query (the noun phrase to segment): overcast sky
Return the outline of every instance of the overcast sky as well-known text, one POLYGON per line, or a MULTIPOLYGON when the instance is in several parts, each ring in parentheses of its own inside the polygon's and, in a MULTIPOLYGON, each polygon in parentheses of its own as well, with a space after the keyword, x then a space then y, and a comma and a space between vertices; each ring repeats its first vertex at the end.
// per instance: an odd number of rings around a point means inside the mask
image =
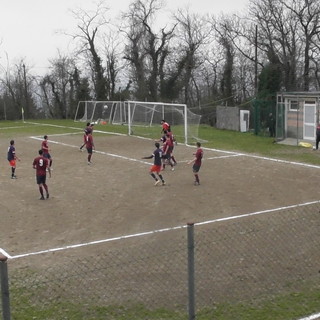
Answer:
MULTIPOLYGON (((12 64, 13 62, 24 58, 28 66, 32 66, 32 73, 43 73, 48 65, 48 60, 57 57, 58 49, 63 53, 66 53, 70 47, 70 38, 62 34, 62 30, 71 33, 75 30, 76 21, 70 11, 79 8, 87 10, 96 8, 97 1, 85 0, 0 0, 1 7, 0 14, 0 67, 6 67, 8 63, 12 64)), ((190 11, 203 14, 208 13, 217 15, 222 12, 226 13, 241 12, 247 7, 249 0, 166 0, 166 10, 171 11, 175 11, 179 8, 189 7, 190 11)), ((123 11, 127 10, 129 4, 132 0, 106 0, 106 4, 110 9, 110 15, 115 18, 123 11)))

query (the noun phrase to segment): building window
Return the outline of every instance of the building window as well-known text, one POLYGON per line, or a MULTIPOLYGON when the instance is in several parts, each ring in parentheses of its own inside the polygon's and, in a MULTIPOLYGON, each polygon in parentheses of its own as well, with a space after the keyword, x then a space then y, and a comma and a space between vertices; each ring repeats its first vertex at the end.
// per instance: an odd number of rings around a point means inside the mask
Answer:
POLYGON ((317 103, 313 100, 307 100, 306 99, 305 104, 311 105, 315 105, 317 103))
POLYGON ((292 111, 298 111, 298 101, 296 100, 290 100, 288 101, 289 105, 289 110, 292 111))

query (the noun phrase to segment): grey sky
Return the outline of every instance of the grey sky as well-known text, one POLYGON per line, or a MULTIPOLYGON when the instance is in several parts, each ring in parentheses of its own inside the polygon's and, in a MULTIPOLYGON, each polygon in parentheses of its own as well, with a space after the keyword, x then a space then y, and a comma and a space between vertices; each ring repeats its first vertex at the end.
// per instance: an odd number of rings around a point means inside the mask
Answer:
MULTIPOLYGON (((14 0, 10 1, 0 0, 1 7, 0 16, 0 65, 5 68, 9 62, 10 64, 17 60, 24 58, 28 65, 33 67, 33 71, 37 73, 42 73, 40 69, 46 69, 48 65, 48 59, 57 57, 58 49, 63 53, 70 51, 70 38, 56 31, 66 30, 71 33, 75 30, 76 21, 69 10, 79 8, 87 10, 96 8, 96 1, 86 0, 57 0, 53 1, 45 0, 14 0)), ((175 10, 188 6, 191 12, 199 13, 203 14, 207 13, 218 14, 222 12, 227 13, 242 11, 247 5, 249 0, 167 0, 166 11, 175 10)), ((118 0, 114 1, 106 0, 106 4, 110 9, 110 15, 116 19, 118 14, 122 11, 126 10, 131 0, 118 0)))

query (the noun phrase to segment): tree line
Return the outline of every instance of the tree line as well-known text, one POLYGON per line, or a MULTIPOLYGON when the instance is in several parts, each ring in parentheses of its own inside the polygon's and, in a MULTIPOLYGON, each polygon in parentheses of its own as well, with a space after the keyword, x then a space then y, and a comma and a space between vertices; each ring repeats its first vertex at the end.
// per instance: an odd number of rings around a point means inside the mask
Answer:
POLYGON ((216 104, 231 106, 241 105, 253 99, 275 100, 276 92, 283 91, 318 91, 320 84, 320 0, 249 0, 247 9, 240 13, 222 14, 208 13, 204 15, 193 13, 188 8, 180 9, 162 23, 159 17, 164 8, 161 0, 133 0, 117 24, 112 20, 105 2, 101 0, 94 11, 89 12, 81 9, 71 12, 77 29, 74 34, 68 35, 76 45, 76 50, 67 55, 59 53, 55 58, 50 60, 50 67, 43 76, 32 74, 24 58, 13 66, 2 67, 0 71, 0 119, 18 119, 23 109, 25 118, 45 117, 50 118, 73 118, 78 102, 82 100, 116 101, 125 100, 184 103, 195 113, 209 114, 216 104))

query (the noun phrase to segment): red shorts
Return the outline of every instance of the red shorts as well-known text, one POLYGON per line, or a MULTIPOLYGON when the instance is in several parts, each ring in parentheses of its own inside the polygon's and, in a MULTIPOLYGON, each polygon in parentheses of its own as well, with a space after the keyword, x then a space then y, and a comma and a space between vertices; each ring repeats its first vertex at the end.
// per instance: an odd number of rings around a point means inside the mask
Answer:
POLYGON ((161 166, 157 165, 152 165, 150 168, 150 172, 154 172, 159 173, 161 170, 161 166))
POLYGON ((15 167, 16 165, 16 160, 10 160, 9 163, 11 167, 15 167))

